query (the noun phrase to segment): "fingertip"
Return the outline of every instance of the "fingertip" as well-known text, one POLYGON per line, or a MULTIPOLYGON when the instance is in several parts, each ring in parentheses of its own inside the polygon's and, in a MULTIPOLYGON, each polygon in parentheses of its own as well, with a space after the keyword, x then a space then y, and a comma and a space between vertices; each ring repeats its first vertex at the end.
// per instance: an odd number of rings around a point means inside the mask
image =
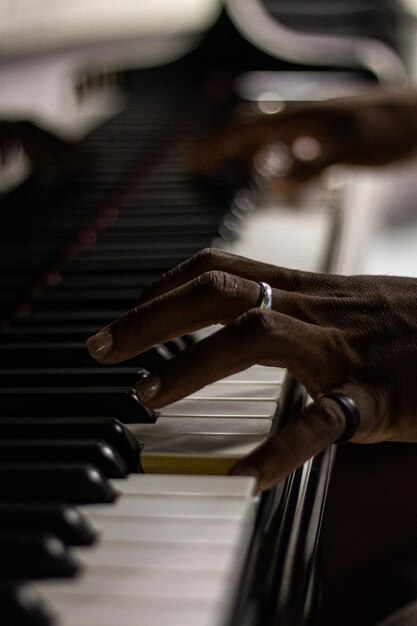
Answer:
POLYGON ((91 356, 96 360, 101 361, 104 357, 108 355, 112 349, 114 345, 114 339, 112 331, 108 328, 100 331, 96 334, 87 339, 87 348, 91 356))
POLYGON ((136 383, 135 388, 139 401, 145 405, 152 400, 159 394, 162 389, 162 380, 158 374, 150 374, 148 375, 143 375, 141 379, 136 383))

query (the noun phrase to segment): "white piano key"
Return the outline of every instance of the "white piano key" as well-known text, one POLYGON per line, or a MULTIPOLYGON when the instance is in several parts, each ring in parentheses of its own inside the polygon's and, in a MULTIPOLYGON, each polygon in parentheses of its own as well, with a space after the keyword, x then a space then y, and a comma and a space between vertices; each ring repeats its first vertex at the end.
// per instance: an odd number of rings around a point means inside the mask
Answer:
POLYGON ((177 495, 138 495, 127 494, 119 496, 115 504, 78 507, 93 520, 103 515, 110 516, 118 515, 140 517, 174 517, 241 518, 247 510, 247 500, 240 497, 203 496, 177 495))
POLYGON ((140 463, 144 473, 199 474, 228 474, 237 460, 249 454, 265 440, 264 436, 252 435, 188 435, 184 434, 153 437, 144 435, 144 446, 141 451, 140 463))
MULTIPOLYGON (((185 540, 189 543, 216 544, 228 545, 237 544, 241 528, 241 524, 238 520, 231 518, 215 519, 191 518, 171 518, 167 517, 151 518, 146 517, 140 518, 113 516, 101 516, 95 520, 91 518, 92 525, 99 532, 100 540, 105 541, 109 540, 126 541, 131 542, 137 540, 149 542, 172 542, 177 543, 185 540)), ((253 513, 253 505, 248 503, 247 517, 253 513)))
POLYGON ((175 494, 233 496, 240 496, 249 498, 253 493, 255 486, 255 479, 250 477, 238 476, 221 476, 177 475, 154 474, 150 475, 138 474, 131 474, 125 479, 114 479, 110 481, 116 489, 121 493, 148 494, 175 494))
POLYGON ((146 542, 139 539, 134 541, 120 541, 114 540, 102 541, 87 549, 71 549, 76 553, 76 557, 84 566, 112 566, 137 567, 138 562, 143 567, 172 569, 197 569, 203 563, 206 570, 223 571, 230 566, 230 550, 235 550, 236 546, 229 547, 219 543, 201 544, 187 543, 186 539, 177 543, 161 542, 146 542))
POLYGON ((162 434, 157 437, 144 435, 144 447, 141 453, 141 462, 147 454, 154 453, 172 455, 209 456, 213 456, 213 458, 225 456, 235 457, 247 454, 256 446, 262 443, 264 439, 263 435, 241 434, 202 434, 162 434))
POLYGON ((150 598, 154 597, 162 600, 169 598, 186 599, 190 597, 216 601, 222 594, 222 589, 227 581, 228 572, 219 572, 203 569, 187 570, 157 569, 141 567, 140 563, 136 568, 112 567, 98 567, 92 566, 86 569, 84 573, 74 579, 61 580, 57 579, 46 581, 40 584, 41 592, 53 598, 55 593, 60 595, 89 594, 101 593, 105 596, 117 597, 150 598))
POLYGON ((275 414, 277 407, 275 402, 241 400, 242 401, 226 400, 186 398, 163 408, 157 411, 161 417, 176 416, 228 417, 236 417, 241 418, 245 417, 252 418, 272 418, 275 414))
POLYGON ((222 623, 221 616, 223 611, 221 603, 212 600, 194 599, 181 600, 177 599, 165 599, 163 603, 157 598, 123 598, 107 597, 100 593, 87 595, 79 594, 68 595, 55 593, 53 597, 48 598, 53 611, 60 616, 59 626, 168 626, 218 626, 222 623))
POLYGON ((286 374, 286 370, 276 367, 268 367, 255 365, 245 370, 224 378, 223 381, 228 382, 241 382, 276 383, 283 384, 286 374))
POLYGON ((159 417, 154 424, 129 424, 129 428, 139 441, 141 441, 141 436, 148 434, 153 436, 163 434, 248 434, 265 435, 269 433, 272 423, 271 419, 255 418, 246 418, 242 419, 236 418, 196 417, 159 417))
POLYGON ((207 386, 187 396, 192 399, 197 398, 205 398, 236 400, 277 401, 280 397, 282 386, 277 383, 260 383, 232 381, 218 381, 207 386))

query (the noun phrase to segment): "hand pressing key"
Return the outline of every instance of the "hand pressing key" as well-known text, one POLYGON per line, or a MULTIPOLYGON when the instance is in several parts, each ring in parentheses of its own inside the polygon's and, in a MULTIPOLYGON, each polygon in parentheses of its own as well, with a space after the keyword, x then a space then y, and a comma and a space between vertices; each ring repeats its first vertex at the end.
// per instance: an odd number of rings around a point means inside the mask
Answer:
POLYGON ((224 328, 182 352, 162 365, 160 369, 138 383, 137 392, 142 402, 150 408, 157 408, 176 401, 208 384, 256 364, 284 367, 306 387, 314 402, 305 408, 287 425, 234 467, 233 474, 255 474, 260 490, 271 487, 294 469, 338 439, 346 430, 346 412, 338 401, 328 395, 347 396, 355 402, 360 418, 359 426, 350 440, 357 443, 372 443, 384 441, 417 441, 417 279, 394 277, 328 275, 295 271, 258 262, 207 248, 153 282, 143 293, 138 305, 87 341, 92 356, 101 363, 108 364, 124 361, 146 350, 151 346, 215 323, 223 324, 224 328), (258 308, 261 281, 272 285, 272 311, 258 308))

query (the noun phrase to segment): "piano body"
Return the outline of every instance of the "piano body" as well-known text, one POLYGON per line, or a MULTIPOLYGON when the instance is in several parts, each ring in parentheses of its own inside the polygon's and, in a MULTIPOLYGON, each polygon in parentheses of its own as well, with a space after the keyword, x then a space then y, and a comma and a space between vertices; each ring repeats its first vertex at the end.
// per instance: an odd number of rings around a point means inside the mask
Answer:
MULTIPOLYGON (((41 13, 36 2, 1 4, 0 114, 7 120, 26 118, 76 144, 80 161, 66 167, 52 156, 46 169, 31 167, 24 152, 16 145, 2 172, 1 293, 0 378, 1 416, 0 465, 1 623, 5 625, 120 626, 172 624, 256 626, 313 624, 318 608, 318 538, 336 450, 327 450, 262 497, 254 496, 252 478, 226 476, 229 466, 291 417, 307 399, 304 390, 283 371, 256 366, 153 415, 140 409, 131 390, 140 368, 152 369, 196 339, 183 336, 118 367, 98 368, 83 347, 86 338, 132 305, 150 279, 211 244, 279 264, 321 271, 355 272, 372 223, 372 183, 338 173, 309 195, 299 211, 262 195, 262 186, 232 170, 211 184, 193 180, 184 164, 192 139, 237 115, 253 115, 275 103, 355 92, 370 82, 404 78, 400 57, 393 51, 391 28, 384 32, 385 42, 376 39, 374 29, 391 22, 371 1, 362 8, 358 41, 385 55, 384 69, 362 60, 351 64, 353 47, 350 29, 338 33, 340 47, 334 68, 328 67, 335 34, 316 37, 294 29, 309 30, 286 3, 227 2, 224 10, 217 2, 128 2, 110 2, 74 2, 65 7, 49 0, 41 13), (272 35, 264 40, 259 26, 267 8, 272 35), (283 42, 279 49, 270 49, 278 24, 283 42), (306 47, 303 57, 294 53, 299 43, 306 47)), ((341 8, 328 23, 348 23, 348 15, 341 8)), ((42 139, 38 152, 52 147, 42 139)))

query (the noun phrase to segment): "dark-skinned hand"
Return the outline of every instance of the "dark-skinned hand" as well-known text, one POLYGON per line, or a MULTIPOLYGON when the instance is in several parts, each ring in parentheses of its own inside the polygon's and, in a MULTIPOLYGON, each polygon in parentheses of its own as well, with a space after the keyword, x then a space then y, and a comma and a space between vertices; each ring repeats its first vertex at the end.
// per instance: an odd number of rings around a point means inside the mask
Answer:
POLYGON ((330 393, 346 394, 356 402, 361 418, 359 428, 351 440, 356 443, 372 443, 386 441, 417 441, 417 279, 394 277, 325 275, 284 269, 215 250, 204 250, 156 280, 145 290, 138 305, 87 341, 92 356, 101 363, 108 365, 126 360, 156 344, 215 323, 223 324, 224 328, 168 360, 160 369, 138 383, 137 392, 145 406, 157 408, 176 401, 210 383, 256 364, 284 367, 306 387, 314 402, 307 406, 287 425, 234 467, 233 474, 255 474, 260 490, 272 486, 305 461, 327 447, 343 433, 346 419, 335 400, 323 396, 330 393), (259 281, 268 282, 273 288, 273 311, 255 308, 260 294, 259 281))
POLYGON ((285 108, 282 112, 272 115, 266 115, 244 122, 237 123, 212 136, 203 139, 191 147, 188 163, 190 170, 196 175, 206 177, 216 176, 232 164, 252 173, 258 173, 277 191, 290 194, 301 185, 320 175, 329 166, 335 164, 347 164, 371 166, 383 165, 409 156, 417 146, 417 92, 412 90, 386 91, 380 89, 364 95, 341 98, 285 108))

